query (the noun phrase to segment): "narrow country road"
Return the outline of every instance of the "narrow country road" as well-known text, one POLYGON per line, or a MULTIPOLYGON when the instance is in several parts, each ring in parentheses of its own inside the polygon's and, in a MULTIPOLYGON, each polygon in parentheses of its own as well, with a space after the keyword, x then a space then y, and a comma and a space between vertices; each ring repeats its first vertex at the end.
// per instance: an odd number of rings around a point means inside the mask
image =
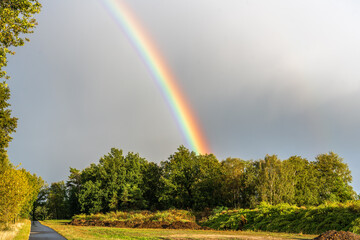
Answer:
POLYGON ((31 227, 31 231, 30 235, 29 240, 66 240, 66 238, 65 238, 56 232, 52 229, 43 225, 37 221, 32 221, 31 227))

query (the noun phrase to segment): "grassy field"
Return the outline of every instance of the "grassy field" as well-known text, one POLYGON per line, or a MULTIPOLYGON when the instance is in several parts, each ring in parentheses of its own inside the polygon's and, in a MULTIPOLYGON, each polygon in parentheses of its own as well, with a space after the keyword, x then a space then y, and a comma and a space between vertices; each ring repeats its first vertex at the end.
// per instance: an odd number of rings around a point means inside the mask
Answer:
POLYGON ((309 235, 277 233, 242 231, 227 231, 193 230, 183 230, 161 229, 147 229, 125 228, 95 227, 66 225, 71 221, 69 220, 49 220, 41 222, 41 223, 55 230, 69 240, 78 240, 87 239, 91 240, 100 239, 137 239, 141 240, 150 239, 148 240, 157 239, 260 239, 313 239, 315 235, 309 235))
POLYGON ((9 226, 9 228, 5 230, 1 230, 0 233, 0 240, 28 240, 30 232, 31 226, 31 221, 29 220, 24 220, 9 226))

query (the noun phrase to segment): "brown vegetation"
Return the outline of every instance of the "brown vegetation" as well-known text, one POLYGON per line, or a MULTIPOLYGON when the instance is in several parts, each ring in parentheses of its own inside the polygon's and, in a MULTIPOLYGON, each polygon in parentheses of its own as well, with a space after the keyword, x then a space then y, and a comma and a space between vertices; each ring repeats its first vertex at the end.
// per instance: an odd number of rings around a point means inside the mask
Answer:
POLYGON ((161 221, 157 221, 135 222, 122 221, 114 220, 116 221, 103 220, 105 221, 97 220, 74 219, 70 224, 72 225, 79 226, 104 226, 109 227, 132 228, 150 228, 173 229, 193 229, 197 230, 199 229, 203 229, 203 228, 194 222, 186 222, 178 221, 170 223, 169 222, 161 221))
POLYGON ((336 231, 332 230, 324 233, 313 239, 316 240, 360 240, 360 236, 356 234, 350 232, 342 231, 336 231))

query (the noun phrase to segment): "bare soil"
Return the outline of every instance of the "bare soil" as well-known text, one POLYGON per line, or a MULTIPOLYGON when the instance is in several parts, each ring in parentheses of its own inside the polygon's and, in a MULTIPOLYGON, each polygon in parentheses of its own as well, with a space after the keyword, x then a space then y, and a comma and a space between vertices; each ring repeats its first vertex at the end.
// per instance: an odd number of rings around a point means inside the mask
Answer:
POLYGON ((324 233, 313 239, 316 240, 360 240, 360 236, 356 234, 350 232, 340 231, 336 231, 332 230, 324 233))

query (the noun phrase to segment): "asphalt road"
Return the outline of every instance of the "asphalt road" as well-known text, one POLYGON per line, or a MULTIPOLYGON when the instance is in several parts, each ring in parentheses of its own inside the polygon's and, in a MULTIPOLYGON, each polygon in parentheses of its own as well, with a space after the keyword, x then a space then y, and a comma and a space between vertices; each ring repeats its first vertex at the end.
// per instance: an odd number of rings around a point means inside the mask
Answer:
POLYGON ((29 240, 66 240, 66 238, 65 238, 56 232, 52 229, 43 225, 37 221, 32 221, 31 227, 31 231, 30 235, 29 240))

